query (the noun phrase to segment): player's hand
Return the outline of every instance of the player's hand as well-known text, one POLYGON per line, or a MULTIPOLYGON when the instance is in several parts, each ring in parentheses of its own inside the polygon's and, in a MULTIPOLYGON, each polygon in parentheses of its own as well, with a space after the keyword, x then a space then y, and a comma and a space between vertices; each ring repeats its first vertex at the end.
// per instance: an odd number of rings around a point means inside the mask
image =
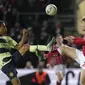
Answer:
POLYGON ((69 38, 74 39, 76 37, 72 36, 69 36, 69 38))
POLYGON ((27 36, 28 34, 28 30, 27 29, 23 29, 23 36, 27 36))
POLYGON ((70 43, 73 43, 74 37, 72 36, 68 36, 70 37, 65 37, 64 40, 66 40, 70 43))

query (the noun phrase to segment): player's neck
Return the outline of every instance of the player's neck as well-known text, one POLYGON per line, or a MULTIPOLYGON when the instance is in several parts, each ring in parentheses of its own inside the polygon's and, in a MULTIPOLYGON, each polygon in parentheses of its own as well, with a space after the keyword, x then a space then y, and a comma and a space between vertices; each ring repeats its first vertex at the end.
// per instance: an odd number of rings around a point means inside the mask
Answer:
POLYGON ((62 44, 61 43, 57 43, 57 45, 59 48, 62 44))

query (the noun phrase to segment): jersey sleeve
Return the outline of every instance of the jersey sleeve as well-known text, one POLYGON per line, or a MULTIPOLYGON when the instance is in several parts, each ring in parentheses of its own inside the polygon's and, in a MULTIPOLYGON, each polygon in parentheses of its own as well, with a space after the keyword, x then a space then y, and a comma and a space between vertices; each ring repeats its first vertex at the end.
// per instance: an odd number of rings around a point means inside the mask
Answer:
POLYGON ((10 37, 7 37, 9 44, 11 48, 15 48, 15 47, 17 44, 17 42, 10 37))
POLYGON ((73 44, 80 46, 81 45, 85 45, 85 40, 83 38, 79 38, 75 37, 73 41, 73 44))

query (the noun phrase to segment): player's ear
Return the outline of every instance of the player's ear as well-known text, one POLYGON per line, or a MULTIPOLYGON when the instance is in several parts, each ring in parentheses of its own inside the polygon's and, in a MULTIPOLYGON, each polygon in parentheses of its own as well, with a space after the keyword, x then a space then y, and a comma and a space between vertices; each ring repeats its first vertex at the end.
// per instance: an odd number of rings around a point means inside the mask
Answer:
POLYGON ((5 33, 7 33, 7 27, 5 27, 4 32, 5 33))

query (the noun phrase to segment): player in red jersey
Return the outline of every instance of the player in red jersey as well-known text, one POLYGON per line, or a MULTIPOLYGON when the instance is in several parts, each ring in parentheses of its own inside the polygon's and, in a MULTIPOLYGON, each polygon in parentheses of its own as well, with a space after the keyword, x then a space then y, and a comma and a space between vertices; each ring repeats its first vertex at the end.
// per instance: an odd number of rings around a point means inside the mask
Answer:
MULTIPOLYGON (((57 77, 57 81, 56 85, 61 85, 61 83, 65 74, 65 70, 64 59, 66 57, 61 56, 57 50, 56 49, 57 47, 58 49, 59 45, 60 47, 63 41, 63 37, 61 35, 57 35, 56 38, 56 40, 57 44, 54 44, 51 52, 47 52, 49 53, 43 55, 47 60, 47 67, 50 68, 50 67, 55 70, 57 77)), ((39 55, 38 54, 38 56, 39 56, 39 55)))
POLYGON ((48 54, 45 54, 46 59, 47 57, 47 62, 48 62, 47 66, 50 65, 51 65, 51 68, 52 66, 55 71, 57 76, 57 81, 56 85, 61 85, 61 83, 65 74, 65 70, 64 59, 65 57, 60 55, 58 51, 55 49, 57 48, 61 45, 63 41, 63 37, 61 35, 57 35, 56 38, 56 40, 57 44, 53 45, 53 47, 52 51, 47 53, 48 54))
MULTIPOLYGON (((70 43, 71 43, 75 44, 79 46, 80 44, 82 47, 82 51, 79 50, 75 48, 71 47, 68 46, 63 44, 57 49, 61 56, 63 54, 68 56, 79 63, 81 68, 81 70, 80 81, 81 85, 85 85, 85 39, 83 38, 78 38, 71 36, 70 37, 66 37, 65 40, 66 40, 70 43)), ((81 21, 81 31, 84 36, 85 33, 85 16, 84 16, 81 21)))

